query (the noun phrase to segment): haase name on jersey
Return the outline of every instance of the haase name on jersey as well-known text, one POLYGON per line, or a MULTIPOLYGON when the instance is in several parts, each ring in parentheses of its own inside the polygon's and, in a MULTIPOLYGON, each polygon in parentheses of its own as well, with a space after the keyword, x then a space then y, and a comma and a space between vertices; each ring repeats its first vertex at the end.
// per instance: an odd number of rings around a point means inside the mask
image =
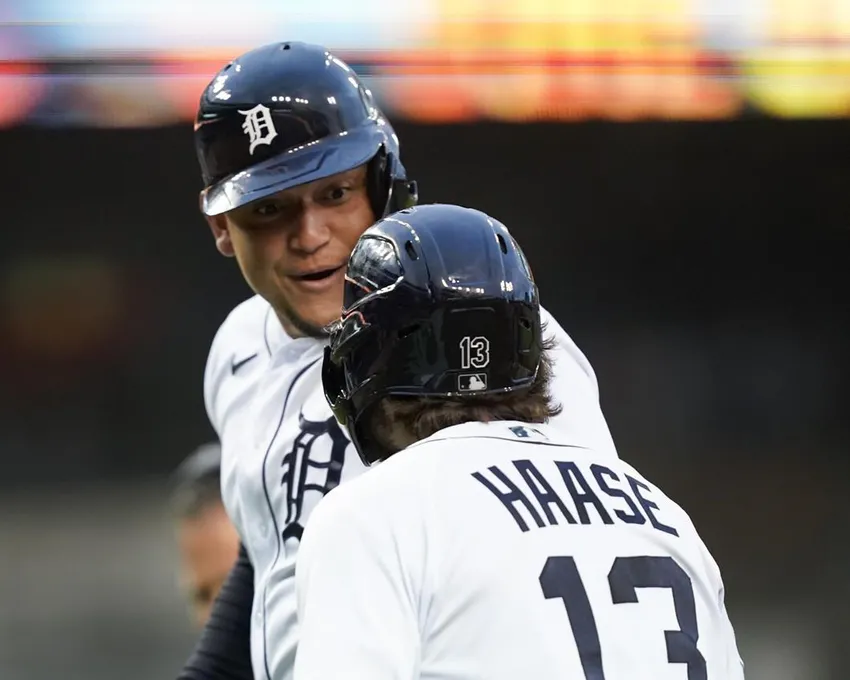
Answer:
POLYGON ((491 492, 505 507, 523 532, 530 530, 523 513, 541 528, 559 524, 559 517, 569 524, 615 524, 611 514, 624 524, 642 525, 648 522, 655 529, 674 536, 680 535, 674 527, 662 523, 656 515, 659 506, 650 499, 651 490, 647 484, 628 475, 623 475, 632 495, 623 489, 620 477, 613 470, 598 464, 589 465, 589 471, 599 491, 594 490, 576 463, 569 461, 551 461, 554 469, 547 471, 550 478, 557 478, 557 485, 565 487, 559 493, 536 465, 529 460, 514 460, 512 464, 522 481, 518 484, 497 466, 490 466, 487 470, 471 473, 473 477, 491 492), (610 506, 615 499, 620 507, 607 507, 602 501, 603 496, 610 506), (564 502, 565 490, 571 500, 569 506, 564 502))

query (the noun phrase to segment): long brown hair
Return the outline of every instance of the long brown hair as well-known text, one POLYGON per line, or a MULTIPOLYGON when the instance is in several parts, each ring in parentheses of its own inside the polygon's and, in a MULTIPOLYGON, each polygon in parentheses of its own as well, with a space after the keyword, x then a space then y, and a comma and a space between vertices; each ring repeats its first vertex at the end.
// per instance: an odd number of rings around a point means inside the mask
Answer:
POLYGON ((415 442, 426 438, 443 429, 468 422, 488 422, 504 420, 514 420, 529 423, 543 423, 562 412, 562 406, 554 401, 550 391, 552 375, 552 352, 556 344, 552 337, 543 342, 543 351, 535 380, 528 389, 506 393, 454 398, 418 397, 387 397, 378 402, 370 415, 368 423, 370 434, 385 447, 395 452, 415 442))

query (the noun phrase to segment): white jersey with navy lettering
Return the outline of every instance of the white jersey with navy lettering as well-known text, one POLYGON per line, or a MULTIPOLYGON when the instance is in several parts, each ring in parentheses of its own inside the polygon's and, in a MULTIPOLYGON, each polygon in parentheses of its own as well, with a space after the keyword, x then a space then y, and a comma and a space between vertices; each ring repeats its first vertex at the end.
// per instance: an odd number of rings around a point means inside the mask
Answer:
POLYGON ((500 422, 467 424, 445 429, 399 453, 351 483, 331 492, 317 507, 303 536, 296 572, 300 637, 294 680, 565 680, 743 680, 743 668, 725 606, 721 574, 686 513, 628 464, 594 450, 579 433, 570 434, 545 425, 500 422))
MULTIPOLYGON (((291 680, 298 636, 294 574, 294 564, 303 528, 314 506, 327 491, 362 473, 364 469, 343 430, 337 425, 324 398, 320 377, 324 341, 309 338, 291 339, 285 333, 268 303, 256 295, 236 307, 220 328, 212 344, 205 374, 205 399, 208 416, 222 443, 222 490, 225 506, 245 545, 255 570, 255 595, 252 623, 252 662, 257 680, 291 680)), ((596 378, 588 361, 559 325, 544 312, 542 317, 556 341, 554 373, 555 393, 564 407, 553 426, 580 433, 613 460, 617 453, 600 408, 596 378)), ((463 351, 480 352, 487 344, 473 337, 463 351)), ((472 370, 469 385, 472 390, 480 379, 472 370)), ((338 565, 345 580, 344 565, 338 565)))

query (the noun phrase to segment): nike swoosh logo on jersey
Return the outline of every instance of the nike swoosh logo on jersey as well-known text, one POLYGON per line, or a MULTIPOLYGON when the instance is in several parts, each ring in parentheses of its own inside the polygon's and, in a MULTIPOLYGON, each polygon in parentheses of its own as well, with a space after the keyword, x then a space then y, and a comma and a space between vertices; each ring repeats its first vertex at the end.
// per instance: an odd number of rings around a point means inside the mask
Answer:
POLYGON ((258 352, 253 354, 238 361, 231 360, 231 372, 234 376, 238 370, 243 366, 258 356, 258 352))

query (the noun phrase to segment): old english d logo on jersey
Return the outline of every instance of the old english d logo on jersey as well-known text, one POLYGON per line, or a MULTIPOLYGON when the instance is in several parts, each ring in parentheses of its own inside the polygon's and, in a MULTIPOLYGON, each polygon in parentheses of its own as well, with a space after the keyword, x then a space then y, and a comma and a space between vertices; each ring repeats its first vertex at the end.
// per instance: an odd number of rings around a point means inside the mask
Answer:
POLYGON ((302 411, 299 415, 299 433, 294 439, 292 449, 284 455, 281 465, 283 472, 280 484, 286 488, 286 506, 287 510, 282 537, 285 542, 289 538, 300 539, 303 532, 303 527, 300 522, 304 508, 305 499, 310 494, 316 494, 316 501, 339 484, 345 457, 345 452, 349 442, 333 416, 324 421, 314 421, 306 419, 302 411))

